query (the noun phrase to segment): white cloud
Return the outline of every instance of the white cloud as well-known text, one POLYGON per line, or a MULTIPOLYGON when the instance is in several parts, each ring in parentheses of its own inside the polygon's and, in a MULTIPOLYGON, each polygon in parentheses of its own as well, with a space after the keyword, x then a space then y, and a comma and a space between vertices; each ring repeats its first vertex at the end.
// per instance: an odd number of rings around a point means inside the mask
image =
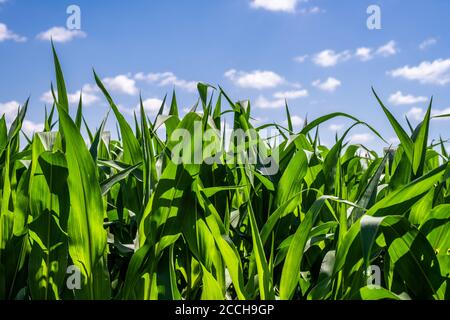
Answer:
POLYGON ((437 43, 437 39, 433 38, 429 38, 420 43, 419 48, 420 50, 424 50, 431 46, 435 45, 437 43))
POLYGON ((31 135, 36 132, 40 132, 43 131, 44 127, 44 124, 42 123, 36 123, 29 120, 24 120, 22 124, 22 129, 27 135, 31 135))
POLYGON ((68 94, 68 97, 69 103, 76 104, 80 103, 79 102, 80 93, 82 93, 82 100, 83 106, 89 106, 96 102, 100 100, 100 98, 95 94, 100 91, 97 87, 89 84, 85 84, 82 89, 83 90, 79 90, 74 93, 70 94, 68 94))
POLYGON ((19 35, 8 29, 7 25, 2 23, 0 23, 0 42, 5 42, 3 41, 11 40, 17 42, 24 42, 28 39, 27 38, 19 35))
POLYGON ((156 83, 160 86, 166 86, 171 85, 183 89, 187 91, 192 92, 196 91, 197 87, 197 81, 188 81, 178 78, 173 72, 151 73, 145 74, 141 72, 135 75, 133 79, 140 81, 146 81, 152 83, 156 83))
POLYGON ((413 119, 418 121, 419 120, 423 120, 423 119, 425 115, 425 111, 421 108, 415 107, 413 107, 405 114, 408 118, 413 119))
POLYGON ((291 121, 293 126, 296 127, 300 127, 304 125, 304 119, 301 117, 296 115, 292 115, 294 116, 291 116, 291 121))
POLYGON ((0 103, 0 117, 4 114, 6 119, 10 119, 9 120, 13 119, 17 116, 19 105, 20 107, 20 103, 16 101, 8 101, 10 102, 0 103))
POLYGON ((256 99, 255 104, 256 108, 267 109, 273 109, 280 108, 285 106, 285 100, 289 99, 292 100, 309 96, 308 90, 304 89, 300 90, 286 91, 281 91, 273 93, 273 99, 268 99, 261 95, 256 99))
POLYGON ((288 12, 292 13, 295 12, 296 7, 299 0, 252 0, 250 4, 251 7, 257 9, 263 9, 271 11, 277 11, 288 12))
MULTIPOLYGON (((83 106, 89 106, 101 99, 95 94, 100 90, 98 88, 89 84, 85 84, 82 89, 77 91, 73 93, 67 93, 69 104, 79 104, 80 93, 82 92, 82 98, 83 106)), ((51 105, 54 101, 53 96, 50 90, 41 95, 40 101, 51 105)))
MULTIPOLYGON (((158 112, 163 102, 162 100, 155 98, 149 98, 142 101, 144 107, 144 111, 154 115, 158 112)), ((135 113, 139 115, 140 113, 140 104, 136 105, 134 108, 130 108, 124 107, 124 106, 119 104, 118 107, 119 111, 132 117, 135 113)), ((189 110, 182 109, 186 114, 189 110)))
MULTIPOLYGON (((410 119, 412 119, 418 121, 422 121, 424 118, 426 113, 425 109, 417 107, 414 107, 404 114, 410 119)), ((450 114, 450 106, 449 108, 441 109, 432 109, 431 114, 433 116, 445 115, 450 114)), ((450 120, 450 117, 444 117, 442 118, 438 118, 435 120, 450 120)))
POLYGON ((350 143, 355 144, 363 144, 371 141, 374 140, 374 136, 372 134, 366 133, 362 133, 364 134, 354 134, 349 137, 350 143))
POLYGON ((55 42, 60 42, 62 43, 71 41, 76 38, 84 38, 88 35, 86 33, 80 30, 70 30, 66 28, 62 27, 58 27, 56 26, 38 34, 37 37, 39 40, 48 41, 52 40, 55 42))
MULTIPOLYGON (((291 117, 291 121, 293 128, 300 128, 304 126, 305 122, 305 120, 301 117, 297 115, 292 115, 291 117)), ((284 126, 288 126, 288 121, 286 120, 284 120, 283 123, 284 126)))
POLYGON ((356 50, 355 56, 361 60, 362 61, 367 61, 372 59, 373 57, 371 48, 363 47, 361 47, 356 50))
MULTIPOLYGON (((144 110, 149 113, 154 114, 158 112, 163 102, 162 100, 155 98, 144 99, 143 102, 144 110)), ((139 105, 135 108, 139 110, 140 106, 141 105, 139 105)))
MULTIPOLYGON (((83 106, 89 106, 98 101, 99 101, 99 97, 93 94, 86 92, 83 91, 82 94, 82 102, 83 106)), ((81 92, 80 90, 72 94, 68 94, 68 97, 69 103, 74 104, 78 104, 81 92)))
POLYGON ((295 57, 294 56, 294 61, 298 63, 302 63, 305 62, 308 57, 308 55, 303 55, 295 57))
POLYGON ((392 56, 390 55, 395 55, 398 51, 398 49, 395 41, 392 40, 390 41, 384 45, 379 47, 376 52, 376 53, 385 57, 392 56))
MULTIPOLYGON (((44 129, 44 124, 42 123, 36 123, 32 121, 25 119, 22 124, 21 130, 28 136, 31 136, 33 133, 38 132, 42 132, 44 129)), ((14 112, 11 116, 9 123, 8 121, 7 123, 7 127, 11 125, 10 121, 11 121, 17 116, 14 112)), ((0 108, 5 105, 6 104, 0 104, 0 108)), ((18 107, 18 106, 19 105, 15 106, 18 107)))
POLYGON ((256 99, 255 103, 255 107, 263 109, 273 109, 280 108, 285 106, 285 100, 283 99, 278 99, 270 100, 264 97, 265 96, 260 96, 256 99))
POLYGON ((125 94, 129 95, 133 95, 137 94, 138 90, 136 86, 136 81, 133 79, 128 75, 117 75, 119 76, 103 78, 103 81, 108 89, 114 91, 125 94))
POLYGON ((373 59, 374 55, 380 55, 378 56, 388 57, 394 55, 398 53, 398 50, 397 45, 395 41, 392 40, 387 43, 381 46, 377 49, 376 48, 375 53, 372 48, 365 47, 361 47, 357 49, 355 53, 355 57, 359 58, 362 61, 367 61, 373 59))
POLYGON ((399 145, 400 143, 400 141, 398 137, 392 137, 388 139, 388 142, 393 145, 399 145))
POLYGON ((45 103, 49 104, 53 104, 54 101, 53 96, 51 91, 49 91, 51 90, 47 91, 41 95, 40 100, 45 103))
POLYGON ((316 80, 311 84, 315 87, 323 91, 334 92, 340 85, 341 87, 341 81, 332 77, 329 77, 326 81, 316 80))
POLYGON ((389 102, 395 105, 403 105, 414 104, 428 101, 427 97, 421 96, 415 96, 407 94, 404 95, 401 91, 397 91, 396 93, 392 94, 389 98, 389 102))
POLYGON ((429 61, 423 61, 417 66, 410 67, 409 65, 393 70, 387 73, 393 77, 400 77, 409 80, 415 80, 421 83, 426 84, 433 84, 444 85, 450 82, 450 58, 445 60, 441 59, 438 59, 431 62, 429 61))
POLYGON ((136 111, 137 115, 139 111, 138 107, 133 108, 129 108, 122 106, 124 105, 118 104, 117 106, 119 111, 123 114, 130 115, 128 116, 133 116, 136 111))
POLYGON ((341 124, 331 124, 328 128, 330 129, 328 130, 335 131, 339 131, 345 126, 341 124))
POLYGON ((351 53, 347 50, 337 53, 333 50, 329 49, 326 49, 316 54, 313 58, 313 62, 318 65, 322 67, 329 67, 334 66, 339 63, 347 60, 351 58, 351 53))
POLYGON ((375 55, 386 57, 393 55, 395 55, 398 51, 397 45, 395 41, 392 40, 387 43, 374 50, 374 49, 367 47, 360 47, 355 50, 354 54, 349 50, 345 50, 339 53, 335 52, 334 50, 328 49, 322 51, 316 54, 313 58, 313 62, 318 65, 324 67, 329 67, 337 65, 337 64, 348 60, 354 57, 362 61, 367 61, 373 59, 375 55))
POLYGON ((249 88, 260 89, 273 88, 285 82, 285 79, 276 73, 271 71, 265 71, 257 70, 250 72, 239 71, 232 69, 225 72, 224 76, 232 81, 236 85, 243 88, 249 88))
POLYGON ((302 89, 302 90, 289 91, 281 92, 277 92, 273 94, 274 98, 279 99, 295 99, 303 97, 307 97, 309 94, 307 90, 306 89, 302 89))

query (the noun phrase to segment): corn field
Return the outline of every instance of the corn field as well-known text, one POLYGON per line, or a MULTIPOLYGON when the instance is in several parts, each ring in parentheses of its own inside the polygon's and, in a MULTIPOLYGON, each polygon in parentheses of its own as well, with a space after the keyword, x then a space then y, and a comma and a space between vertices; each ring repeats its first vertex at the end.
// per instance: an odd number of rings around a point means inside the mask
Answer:
MULTIPOLYGON (((109 105, 118 127, 117 140, 105 131, 106 117, 95 130, 87 126, 81 97, 75 117, 71 117, 64 78, 56 53, 53 49, 56 78, 53 107, 45 110, 45 130, 24 138, 21 128, 27 112, 28 101, 22 105, 14 121, 8 128, 4 115, 0 120, 0 298, 8 300, 107 300, 111 299, 224 300, 252 300, 431 299, 444 300, 450 298, 450 164, 444 141, 429 141, 432 101, 424 118, 417 127, 401 125, 375 93, 370 105, 376 105, 394 130, 400 142, 398 146, 387 146, 383 154, 347 142, 348 133, 356 126, 365 126, 384 141, 383 136, 368 124, 348 114, 337 112, 306 122, 299 133, 293 130, 289 109, 286 104, 287 125, 269 124, 257 127, 252 126, 251 106, 249 101, 234 102, 222 89, 198 83, 198 104, 181 118, 175 95, 164 101, 156 117, 146 115, 142 104, 132 123, 128 123, 94 71, 95 80, 109 105), (213 153, 217 161, 181 162, 172 161, 177 142, 173 133, 180 129, 193 135, 197 122, 202 132, 212 129, 220 143, 213 153), (329 147, 320 143, 319 126, 336 117, 348 118, 353 124, 329 147), (232 116, 232 130, 256 131, 240 143, 225 143, 224 116, 232 116), (253 162, 225 161, 226 157, 236 160, 243 153, 252 151, 256 145, 264 155, 253 162), (258 134, 269 127, 278 133, 276 143, 258 134), (267 159, 276 164, 277 171, 267 172, 265 164, 267 159), (164 126, 165 134, 155 132, 164 126)), ((193 154, 211 145, 210 140, 192 138, 187 144, 193 154)), ((183 159, 190 155, 183 149, 183 159)))

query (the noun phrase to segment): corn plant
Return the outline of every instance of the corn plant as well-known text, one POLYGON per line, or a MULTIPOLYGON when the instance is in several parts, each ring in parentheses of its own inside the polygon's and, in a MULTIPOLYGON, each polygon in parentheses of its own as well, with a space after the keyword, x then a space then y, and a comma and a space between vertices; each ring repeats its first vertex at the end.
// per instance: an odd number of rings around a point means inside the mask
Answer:
POLYGON ((400 141, 400 145, 387 147, 381 155, 361 145, 348 144, 347 136, 355 126, 364 126, 383 140, 382 136, 368 124, 348 114, 337 112, 306 122, 301 131, 294 131, 286 104, 287 127, 272 123, 257 127, 252 126, 250 101, 233 102, 223 89, 198 83, 198 104, 180 118, 175 92, 169 102, 165 98, 156 117, 148 117, 142 101, 133 123, 128 123, 96 73, 94 78, 118 124, 118 138, 105 131, 106 117, 95 131, 84 120, 82 96, 75 117, 71 117, 64 78, 56 53, 53 48, 57 90, 52 87, 54 105, 45 115, 45 129, 21 140, 21 127, 26 116, 28 101, 22 105, 13 123, 7 127, 4 115, 0 120, 0 299, 44 300, 65 299, 267 299, 449 299, 450 253, 450 172, 449 157, 443 140, 429 142, 432 101, 424 118, 416 128, 409 123, 406 131, 373 91, 376 100, 400 141), (319 126, 336 117, 344 117, 354 123, 329 147, 320 143, 319 126), (175 162, 173 156, 179 140, 173 136, 181 129, 189 135, 187 155, 200 153, 200 162, 175 162), (233 116, 232 131, 257 132, 238 143, 234 140, 227 144, 223 118, 233 116), (237 161, 242 154, 250 154, 256 145, 264 155, 253 161, 237 161), (219 142, 212 153, 216 160, 208 161, 201 151, 210 146, 215 138, 219 142), (277 144, 260 134, 269 127, 278 133, 277 144), (278 169, 268 173, 264 160, 270 160, 278 169), (214 133, 209 140, 195 136, 209 130, 214 133), (83 131, 88 135, 89 143, 82 138, 83 131), (165 128, 165 134, 156 133, 161 127, 165 128))

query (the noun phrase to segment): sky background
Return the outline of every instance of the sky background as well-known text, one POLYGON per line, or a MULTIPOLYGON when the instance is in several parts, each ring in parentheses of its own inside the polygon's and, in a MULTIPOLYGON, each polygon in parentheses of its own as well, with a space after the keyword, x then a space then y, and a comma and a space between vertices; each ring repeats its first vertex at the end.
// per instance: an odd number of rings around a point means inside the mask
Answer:
MULTIPOLYGON (((75 114, 79 90, 83 88, 86 120, 94 129, 109 110, 105 100, 94 86, 92 67, 99 74, 124 114, 131 122, 141 92, 149 116, 156 112, 163 97, 175 88, 180 109, 188 109, 197 102, 196 81, 219 85, 235 100, 250 99, 256 124, 271 122, 285 123, 284 98, 288 101, 294 124, 298 131, 307 115, 308 120, 336 111, 347 112, 371 124, 389 141, 395 143, 395 136, 371 91, 372 85, 394 115, 403 121, 406 114, 414 125, 422 119, 430 97, 434 95, 433 114, 450 113, 450 1, 438 0, 369 0, 195 0, 135 1, 100 0, 52 1, 0 0, 0 114, 5 113, 7 121, 11 121, 19 104, 32 97, 24 130, 29 133, 40 128, 44 119, 44 106, 52 104, 48 93, 54 74, 50 40, 52 35, 62 65, 72 107, 70 113, 75 114), (70 31, 66 27, 68 5, 77 5, 81 10, 81 30, 70 31), (372 3, 381 9, 381 30, 368 30, 366 22, 370 15, 365 11, 372 3)), ((354 143, 362 143, 379 151, 385 145, 365 127, 360 126, 351 131, 349 138, 354 143)), ((350 123, 342 119, 335 119, 321 126, 321 138, 324 143, 333 143, 335 131, 342 133, 350 123)), ((433 120, 430 138, 450 138, 450 120, 433 120)), ((111 116, 107 126, 114 129, 114 120, 111 116)))

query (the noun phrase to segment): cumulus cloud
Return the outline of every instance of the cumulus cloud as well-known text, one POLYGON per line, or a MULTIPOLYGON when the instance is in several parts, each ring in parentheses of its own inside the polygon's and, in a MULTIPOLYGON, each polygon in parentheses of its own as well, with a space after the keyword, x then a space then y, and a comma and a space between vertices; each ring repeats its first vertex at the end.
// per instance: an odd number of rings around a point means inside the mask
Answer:
POLYGON ((291 117, 291 121, 293 126, 295 127, 299 127, 303 126, 305 122, 303 118, 299 116, 295 115, 294 115, 292 116, 291 117))
POLYGON ((356 58, 362 61, 368 61, 372 59, 376 56, 388 57, 394 55, 398 53, 398 49, 395 41, 391 40, 385 44, 375 49, 367 47, 360 47, 355 50, 345 50, 341 52, 337 52, 331 49, 327 49, 320 52, 315 55, 312 60, 317 65, 324 67, 331 67, 348 60, 352 58, 356 58))
POLYGON ((2 23, 0 23, 0 42, 8 41, 9 40, 17 42, 24 42, 28 39, 27 38, 19 35, 8 29, 7 25, 2 23))
POLYGON ((372 134, 368 133, 363 133, 361 134, 354 134, 349 137, 350 142, 353 144, 363 144, 371 141, 374 140, 374 136, 372 134))
POLYGON ((62 43, 71 41, 76 38, 84 38, 88 35, 86 33, 80 30, 70 30, 66 28, 56 26, 49 29, 38 34, 37 37, 39 40, 48 41, 52 40, 55 42, 60 42, 62 43))
MULTIPOLYGON (((148 113, 153 115, 157 113, 162 105, 163 101, 157 98, 149 98, 142 101, 144 109, 144 111, 148 113)), ((140 104, 138 104, 133 108, 128 108, 121 105, 118 105, 118 107, 119 111, 130 116, 134 116, 134 113, 139 114, 140 112, 140 104)))
POLYGON ((42 123, 36 123, 32 121, 28 120, 24 120, 22 124, 22 130, 25 134, 30 135, 31 135, 36 132, 42 132, 44 129, 44 124, 42 123))
POLYGON ((224 76, 233 82, 237 86, 244 88, 262 89, 273 88, 285 83, 285 79, 283 77, 272 71, 266 71, 256 70, 251 72, 239 71, 231 69, 225 72, 224 76))
POLYGON ((419 44, 419 49, 421 50, 425 50, 430 47, 436 44, 437 43, 437 39, 435 38, 428 38, 419 44))
POLYGON ((320 7, 316 6, 305 8, 298 9, 300 3, 306 3, 310 0, 250 0, 250 6, 255 9, 261 9, 276 12, 294 13, 298 12, 302 14, 314 14, 319 13, 323 11, 320 7))
POLYGON ((100 100, 100 98, 96 95, 99 91, 99 89, 95 86, 89 84, 85 84, 82 88, 82 90, 79 90, 73 93, 69 93, 68 96, 69 103, 74 104, 78 104, 79 102, 80 94, 82 94, 82 100, 83 106, 89 106, 100 100))
POLYGON ((263 109, 275 109, 280 108, 285 106, 285 100, 283 99, 268 99, 263 96, 259 96, 256 100, 255 103, 255 107, 263 109))
POLYGON ((388 142, 393 145, 399 145, 400 143, 400 141, 398 137, 392 137, 388 139, 388 142))
POLYGON ((408 94, 403 94, 400 90, 389 96, 389 102, 395 105, 404 105, 420 103, 429 101, 428 100, 428 98, 423 96, 415 96, 408 94))
MULTIPOLYGON (((11 123, 17 116, 20 104, 19 102, 13 100, 5 103, 0 103, 0 119, 4 114, 7 124, 8 125, 12 124, 11 123)), ((27 119, 23 121, 21 130, 27 135, 31 135, 35 132, 43 131, 44 127, 44 123, 36 123, 27 119)))
POLYGON ((319 80, 319 79, 312 82, 312 85, 317 88, 323 91, 334 92, 340 85, 341 87, 341 81, 335 78, 331 77, 330 77, 326 79, 328 80, 323 81, 319 80))
POLYGON ((358 58, 362 61, 367 61, 372 59, 373 57, 372 52, 372 48, 362 47, 356 50, 355 55, 358 58))
MULTIPOLYGON (((151 98, 143 100, 144 111, 154 114, 158 112, 163 102, 163 101, 157 98, 151 98)), ((139 105, 135 108, 138 109, 140 108, 140 105, 139 105)))
MULTIPOLYGON (((78 104, 79 102, 80 94, 82 94, 82 98, 83 106, 89 106, 100 100, 96 93, 99 91, 98 88, 89 84, 85 84, 81 90, 77 90, 76 92, 67 94, 69 103, 72 104, 78 104)), ((54 102, 53 96, 50 90, 42 94, 40 100, 48 104, 53 104, 54 102)))
POLYGON ((263 9, 271 11, 277 11, 293 13, 295 11, 297 4, 301 1, 297 0, 252 0, 250 4, 251 7, 257 9, 263 9))
POLYGON ((150 83, 155 83, 160 86, 166 86, 171 85, 183 89, 187 91, 192 92, 196 91, 197 85, 197 81, 189 81, 178 78, 173 72, 151 73, 145 74, 141 72, 135 75, 133 79, 140 81, 146 81, 150 83))
MULTIPOLYGON (((410 119, 416 120, 417 121, 421 121, 425 118, 426 110, 422 108, 417 107, 413 107, 404 114, 410 119)), ((450 106, 449 108, 441 109, 432 109, 431 114, 433 116, 447 115, 450 114, 450 106)), ((438 120, 450 120, 450 117, 444 117, 442 118, 435 118, 438 120)))
POLYGON ((339 63, 347 60, 351 58, 351 55, 349 50, 341 51, 343 52, 338 53, 333 50, 329 49, 320 52, 316 54, 313 58, 313 62, 318 65, 322 67, 329 67, 334 66, 339 63))
POLYGON ((328 129, 332 131, 339 131, 345 126, 342 124, 332 124, 330 125, 329 125, 328 129))
POLYGON ((9 120, 14 119, 17 115, 20 104, 19 102, 13 100, 13 101, 6 102, 4 103, 0 103, 0 117, 4 114, 6 119, 9 120))
POLYGON ((81 94, 82 96, 82 102, 83 106, 89 106, 98 101, 99 101, 99 97, 97 95, 86 92, 83 92, 79 90, 72 94, 68 94, 68 97, 69 103, 73 104, 77 104, 79 102, 80 96, 81 94))
POLYGON ((45 92, 41 95, 40 100, 41 101, 48 104, 53 104, 54 101, 53 96, 51 91, 50 90, 45 92))
POLYGON ((450 82, 450 58, 448 59, 438 59, 431 62, 429 61, 422 61, 419 65, 411 67, 408 65, 402 67, 388 72, 388 74, 395 78, 403 78, 409 80, 413 80, 418 81, 423 84, 431 84, 444 85, 450 82))
POLYGON ((425 112, 422 108, 414 107, 404 114, 408 117, 408 118, 416 120, 420 120, 424 118, 425 114, 425 112))
POLYGON ((277 92, 273 94, 274 98, 279 99, 295 99, 299 98, 306 97, 309 95, 308 91, 305 89, 301 89, 303 90, 286 91, 282 92, 277 92))
POLYGON ((385 57, 386 57, 397 54, 398 50, 397 45, 395 41, 392 40, 377 49, 376 53, 385 57))
POLYGON ((272 99, 269 99, 261 95, 255 100, 255 107, 263 109, 272 109, 281 108, 285 106, 286 100, 293 100, 306 97, 309 95, 308 91, 305 89, 298 89, 300 90, 284 91, 280 91, 273 94, 272 99))
POLYGON ((134 95, 138 93, 138 90, 136 86, 136 81, 133 79, 128 75, 116 75, 118 76, 104 78, 103 81, 105 85, 109 90, 124 94, 130 95, 134 95))

